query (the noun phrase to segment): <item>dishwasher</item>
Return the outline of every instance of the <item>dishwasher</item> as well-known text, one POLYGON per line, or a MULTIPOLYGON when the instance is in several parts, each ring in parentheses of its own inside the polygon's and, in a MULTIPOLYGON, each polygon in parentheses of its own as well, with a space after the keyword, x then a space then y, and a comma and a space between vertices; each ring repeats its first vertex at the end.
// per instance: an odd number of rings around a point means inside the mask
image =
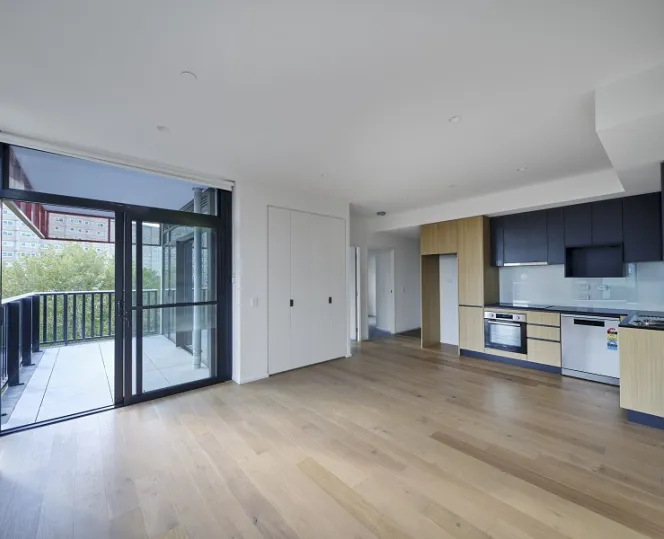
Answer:
POLYGON ((619 353, 619 318, 592 316, 561 315, 562 343, 562 374, 613 385, 619 385, 620 374, 619 353))

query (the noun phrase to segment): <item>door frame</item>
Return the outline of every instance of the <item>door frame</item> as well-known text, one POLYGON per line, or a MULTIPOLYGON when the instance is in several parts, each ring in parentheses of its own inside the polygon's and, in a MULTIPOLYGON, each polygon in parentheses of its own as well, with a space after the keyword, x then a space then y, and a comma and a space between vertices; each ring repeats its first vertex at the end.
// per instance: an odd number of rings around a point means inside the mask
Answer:
MULTIPOLYGON (((121 288, 123 296, 122 312, 123 336, 116 335, 116 351, 122 350, 123 382, 122 392, 124 405, 138 403, 214 384, 231 379, 231 374, 227 368, 231 359, 223 356, 227 349, 221 340, 224 336, 224 308, 230 305, 230 297, 221 297, 223 277, 230 269, 222 267, 225 262, 221 238, 224 233, 221 219, 215 216, 149 208, 141 208, 139 212, 132 208, 124 211, 118 217, 122 219, 123 232, 121 241, 123 274, 121 288), (136 362, 137 368, 135 374, 133 359, 134 350, 133 335, 133 328, 135 324, 135 353, 137 358, 142 357, 143 337, 142 314, 146 308, 155 309, 163 308, 192 307, 196 305, 206 305, 215 306, 217 324, 212 330, 210 376, 206 378, 144 392, 142 362, 136 362), (200 302, 174 302, 147 306, 143 305, 142 288, 142 246, 143 226, 144 222, 206 228, 211 231, 210 243, 215 246, 214 262, 216 271, 209 276, 214 276, 210 284, 211 294, 217 299, 200 302), (134 262, 136 267, 136 304, 133 305, 132 295, 134 262), (133 390, 134 374, 136 379, 136 395, 133 390), (134 240, 132 230, 132 223, 136 223, 134 240), (132 248, 135 243, 135 260, 132 254, 132 248)), ((116 369, 119 360, 116 356, 116 369)))
MULTIPOLYGON (((116 323, 113 406, 120 407, 140 401, 136 398, 128 399, 124 392, 126 384, 124 355, 127 320, 125 316, 124 281, 127 270, 127 263, 125 259, 126 229, 124 222, 127 213, 152 221, 165 221, 177 224, 215 228, 217 232, 216 266, 217 306, 213 356, 216 361, 216 375, 204 380, 191 382, 148 393, 141 400, 148 400, 230 380, 232 377, 232 192, 215 186, 216 190, 215 206, 217 215, 196 214, 183 211, 165 209, 65 195, 9 188, 9 158, 11 145, 0 140, 0 200, 35 202, 43 204, 115 212, 115 242, 116 258, 115 263, 116 323)), ((9 434, 96 413, 101 410, 96 409, 27 425, 6 431, 0 429, 0 435, 9 434)), ((46 151, 55 155, 64 155, 54 151, 46 151)), ((108 162, 112 166, 126 166, 108 162)), ((129 261, 129 275, 131 275, 131 261, 129 261)), ((81 157, 71 157, 77 159, 92 160, 81 157)), ((131 247, 131 235, 128 242, 131 247)))

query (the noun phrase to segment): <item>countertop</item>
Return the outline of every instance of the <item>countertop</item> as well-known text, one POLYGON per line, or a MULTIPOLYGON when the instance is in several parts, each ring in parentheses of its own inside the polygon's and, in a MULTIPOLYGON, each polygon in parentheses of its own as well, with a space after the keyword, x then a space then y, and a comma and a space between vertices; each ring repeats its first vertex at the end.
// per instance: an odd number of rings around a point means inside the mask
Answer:
POLYGON ((531 304, 527 305, 510 303, 499 303, 495 304, 485 305, 485 309, 507 309, 525 311, 557 312, 563 314, 594 316, 605 316, 619 318, 623 315, 627 317, 620 323, 618 327, 629 327, 639 329, 664 331, 664 326, 659 327, 655 326, 637 326, 630 323, 636 315, 647 316, 659 316, 664 317, 664 312, 638 310, 605 308, 574 306, 544 305, 531 304))

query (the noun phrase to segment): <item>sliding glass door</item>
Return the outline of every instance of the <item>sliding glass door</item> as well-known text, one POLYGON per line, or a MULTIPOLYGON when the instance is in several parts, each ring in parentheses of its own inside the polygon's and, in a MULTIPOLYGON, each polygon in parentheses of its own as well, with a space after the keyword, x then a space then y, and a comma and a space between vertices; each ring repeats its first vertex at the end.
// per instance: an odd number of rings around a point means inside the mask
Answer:
POLYGON ((194 387, 218 377, 218 257, 219 231, 216 218, 187 214, 169 215, 165 212, 142 212, 140 216, 126 212, 124 222, 124 334, 121 338, 124 358, 124 388, 125 402, 133 402, 194 387))

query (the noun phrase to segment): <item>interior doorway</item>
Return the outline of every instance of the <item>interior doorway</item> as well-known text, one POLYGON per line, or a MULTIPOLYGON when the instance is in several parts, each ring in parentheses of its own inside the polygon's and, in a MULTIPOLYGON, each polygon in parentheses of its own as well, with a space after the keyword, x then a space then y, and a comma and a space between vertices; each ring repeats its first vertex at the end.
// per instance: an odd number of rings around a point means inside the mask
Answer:
POLYGON ((395 284, 394 249, 387 248, 369 249, 368 254, 367 281, 367 311, 369 336, 370 340, 378 339, 396 333, 395 306, 395 284))
POLYGON ((349 304, 350 312, 349 323, 350 337, 351 343, 361 341, 361 322, 360 289, 360 278, 361 274, 360 267, 360 248, 353 246, 349 248, 348 256, 349 264, 348 280, 349 286, 349 304))
POLYGON ((456 348, 459 344, 459 332, 458 277, 458 262, 457 255, 441 255, 439 260, 440 296, 440 320, 441 324, 440 333, 442 343, 456 348))

